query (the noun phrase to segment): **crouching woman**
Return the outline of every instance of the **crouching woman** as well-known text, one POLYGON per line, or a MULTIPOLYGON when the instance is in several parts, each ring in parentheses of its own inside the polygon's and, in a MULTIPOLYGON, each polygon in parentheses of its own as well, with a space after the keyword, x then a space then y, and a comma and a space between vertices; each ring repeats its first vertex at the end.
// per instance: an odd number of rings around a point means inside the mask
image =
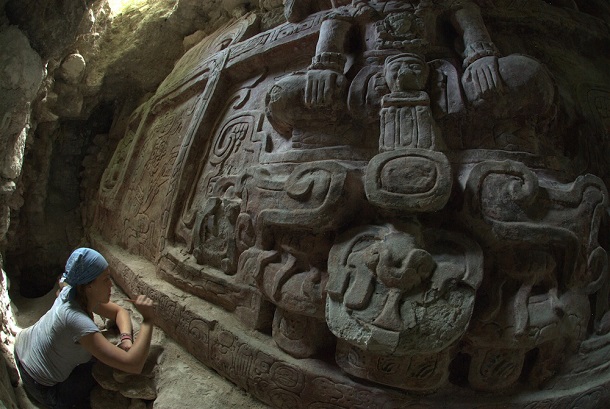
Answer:
POLYGON ((96 383, 92 375, 93 357, 111 367, 130 373, 141 373, 148 354, 153 330, 153 300, 143 295, 138 296, 134 303, 143 318, 138 337, 133 341, 131 320, 128 312, 110 300, 112 284, 107 262, 101 254, 89 248, 79 248, 72 253, 67 262, 64 277, 65 284, 50 310, 33 325, 20 332, 15 343, 15 359, 26 391, 30 397, 51 408, 87 408, 91 390, 96 383), (93 313, 115 321, 121 334, 121 343, 117 346, 105 338, 93 320, 93 313))

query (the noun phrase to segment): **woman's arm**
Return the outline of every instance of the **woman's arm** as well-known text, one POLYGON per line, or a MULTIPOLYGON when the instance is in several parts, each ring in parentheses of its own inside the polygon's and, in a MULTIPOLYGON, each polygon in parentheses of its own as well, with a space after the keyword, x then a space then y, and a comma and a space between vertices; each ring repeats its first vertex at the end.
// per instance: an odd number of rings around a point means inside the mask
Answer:
POLYGON ((86 335, 80 339, 81 345, 95 357, 105 364, 117 369, 130 373, 140 373, 142 370, 149 352, 153 329, 153 300, 143 295, 139 295, 134 304, 143 317, 138 336, 135 340, 130 350, 126 351, 114 345, 110 342, 99 332, 86 335))
POLYGON ((133 346, 132 328, 132 324, 129 312, 113 302, 109 302, 104 304, 101 304, 93 311, 103 317, 115 321, 121 335, 121 341, 118 346, 126 351, 127 351, 133 346), (128 339, 124 334, 130 335, 128 339))

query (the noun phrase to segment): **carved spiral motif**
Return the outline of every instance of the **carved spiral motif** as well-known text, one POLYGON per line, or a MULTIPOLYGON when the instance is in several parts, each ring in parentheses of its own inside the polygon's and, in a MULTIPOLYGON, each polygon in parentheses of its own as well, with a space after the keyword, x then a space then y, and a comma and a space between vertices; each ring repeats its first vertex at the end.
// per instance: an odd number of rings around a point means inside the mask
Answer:
POLYGON ((240 145, 247 138, 251 137, 253 131, 255 118, 251 115, 240 115, 229 120, 225 123, 215 139, 211 157, 210 158, 210 164, 217 165, 227 160, 227 159, 240 145))

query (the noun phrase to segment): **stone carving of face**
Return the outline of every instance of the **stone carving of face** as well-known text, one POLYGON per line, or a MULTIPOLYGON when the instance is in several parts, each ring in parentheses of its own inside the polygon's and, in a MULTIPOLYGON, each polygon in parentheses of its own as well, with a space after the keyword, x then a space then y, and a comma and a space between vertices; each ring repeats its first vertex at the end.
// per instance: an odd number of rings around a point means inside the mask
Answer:
POLYGON ((422 58, 414 54, 401 54, 401 55, 389 57, 386 61, 384 72, 385 78, 391 91, 396 92, 414 90, 424 90, 427 81, 429 70, 427 65, 422 58))

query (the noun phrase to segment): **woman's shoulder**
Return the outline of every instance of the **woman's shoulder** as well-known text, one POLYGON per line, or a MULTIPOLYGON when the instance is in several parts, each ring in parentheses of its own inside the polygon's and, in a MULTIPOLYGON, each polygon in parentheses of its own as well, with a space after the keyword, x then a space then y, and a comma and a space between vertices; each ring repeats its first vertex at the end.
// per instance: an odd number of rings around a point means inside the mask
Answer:
POLYGON ((55 315, 57 319, 64 321, 76 321, 87 320, 91 321, 91 319, 88 315, 77 302, 73 300, 69 301, 61 300, 57 300, 53 307, 55 311, 55 315))
POLYGON ((63 327, 69 331, 67 332, 80 334, 83 333, 95 332, 100 331, 98 327, 90 316, 74 301, 69 301, 64 304, 59 312, 58 312, 62 318, 63 327))
POLYGON ((69 317, 82 318, 80 317, 90 318, 87 314, 82 308, 76 301, 68 301, 64 302, 59 306, 58 311, 60 311, 62 315, 69 317))

